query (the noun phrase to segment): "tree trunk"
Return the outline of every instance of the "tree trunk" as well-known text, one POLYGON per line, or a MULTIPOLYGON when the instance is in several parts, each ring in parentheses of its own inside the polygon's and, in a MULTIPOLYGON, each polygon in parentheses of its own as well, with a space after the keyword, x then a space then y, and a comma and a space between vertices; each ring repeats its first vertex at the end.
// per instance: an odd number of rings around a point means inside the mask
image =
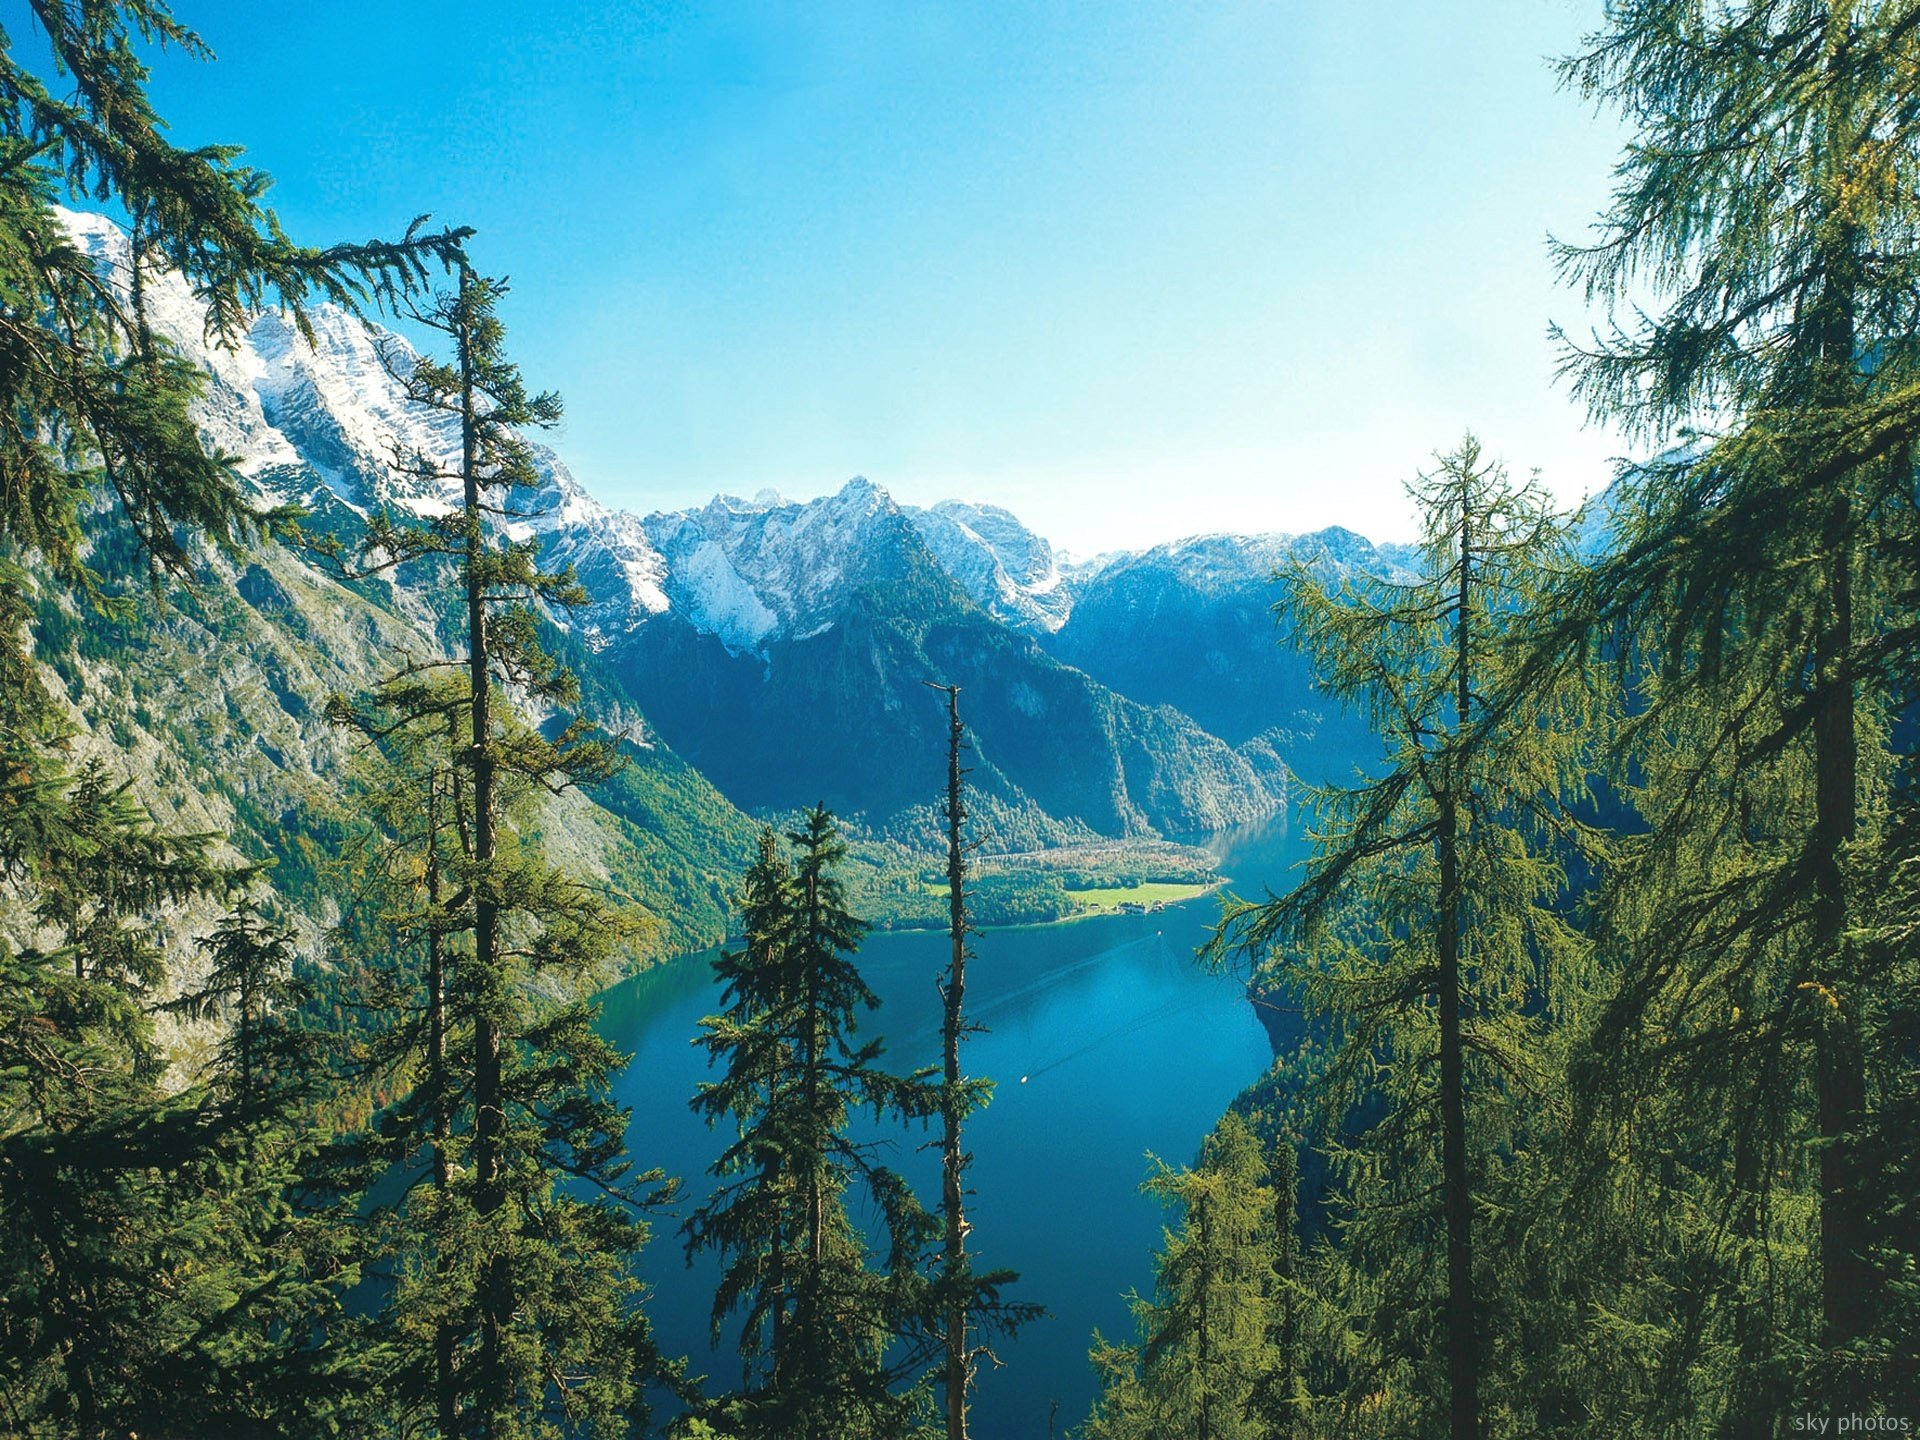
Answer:
MULTIPOLYGON (((470 323, 463 302, 459 340, 466 549, 464 566, 469 634, 474 922, 473 985, 474 992, 475 1210, 484 1221, 505 1205, 503 1158, 502 1042, 496 1010, 500 1000, 498 909, 491 870, 496 850, 495 762, 491 746, 491 708, 487 595, 483 577, 484 537, 482 521, 478 415, 470 323)), ((512 1400, 505 1373, 504 1342, 513 1307, 512 1278, 503 1256, 486 1261, 480 1280, 481 1337, 476 1397, 482 1435, 495 1434, 512 1400)), ((462 302, 474 283, 471 272, 461 269, 462 302)))
POLYGON ((1459 870, 1458 747, 1465 740, 1471 701, 1470 668, 1471 502, 1463 479, 1456 627, 1456 746, 1448 761, 1439 803, 1438 1015, 1440 1035, 1440 1103, 1442 1126, 1442 1182, 1447 1258, 1446 1330, 1449 1383, 1449 1434, 1452 1440, 1477 1440, 1479 1429, 1475 1312, 1472 1272, 1471 1197, 1467 1164, 1461 1012, 1462 886, 1459 870))
POLYGON ((1194 1209, 1200 1258, 1196 1314, 1197 1440, 1211 1440, 1211 1354, 1209 1322, 1212 1299, 1212 1235, 1210 1225, 1209 1190, 1202 1188, 1195 1197, 1194 1209))
POLYGON ((1275 1327, 1276 1347, 1279 1353, 1279 1373, 1276 1385, 1277 1410, 1274 1419, 1276 1440, 1289 1440, 1295 1434, 1299 1335, 1297 1302, 1293 1287, 1298 1271, 1297 1239, 1296 1235, 1298 1200, 1297 1159, 1292 1143, 1283 1137, 1276 1145, 1272 1167, 1274 1203, 1275 1246, 1273 1272, 1281 1287, 1275 1327))
MULTIPOLYGON (((805 1194, 807 1235, 807 1265, 797 1291, 794 1328, 804 1361, 797 1369, 802 1386, 820 1384, 825 1378, 816 1365, 825 1348, 821 1299, 824 1252, 824 1197, 821 1173, 826 1162, 825 1125, 821 1119, 820 1090, 821 1055, 820 1028, 821 995, 819 990, 821 933, 817 875, 810 866, 806 873, 805 903, 807 920, 806 953, 803 1092, 810 1152, 806 1157, 805 1194)), ((808 1440, 822 1440, 813 1432, 817 1396, 804 1396, 808 1440)))
POLYGON ((1857 741, 1854 690, 1847 669, 1852 640, 1851 552, 1847 495, 1836 498, 1827 530, 1827 612, 1816 642, 1815 669, 1821 691, 1814 723, 1816 813, 1813 837, 1815 971, 1825 1011, 1818 1034, 1815 1083, 1820 1149, 1821 1248, 1824 1344, 1837 1349, 1863 1332, 1867 1322, 1869 1271, 1862 1254, 1864 1243, 1859 1177, 1855 1174, 1854 1141, 1864 1103, 1864 1076, 1847 963, 1849 910, 1843 864, 1845 850, 1857 830, 1857 741))
POLYGON ((967 1393, 972 1376, 968 1345, 967 1263, 965 1243, 968 1228, 964 1213, 964 1173, 966 1157, 962 1148, 959 1050, 964 1028, 964 1002, 968 925, 965 896, 965 861, 962 837, 965 817, 961 757, 965 731, 958 710, 958 686, 939 687, 947 694, 949 726, 946 816, 948 824, 948 876, 951 948, 949 973, 940 989, 943 1002, 942 1205, 945 1224, 944 1277, 951 1288, 945 1318, 945 1410, 947 1440, 967 1440, 967 1393))
MULTIPOLYGON (((445 937, 440 926, 441 880, 439 844, 440 796, 436 777, 430 770, 427 829, 426 883, 428 899, 428 1027, 427 1068, 432 1097, 432 1158, 434 1187, 444 1197, 451 1181, 449 1149, 451 1128, 447 1100, 445 937)), ((441 1435, 448 1438, 458 1433, 459 1415, 456 1367, 456 1337, 452 1325, 442 1322, 437 1328, 435 1340, 435 1404, 441 1435)))
MULTIPOLYGON (((1829 1349, 1841 1348, 1867 1328, 1869 1271, 1863 1257, 1866 1240, 1853 1140, 1864 1105, 1865 1086, 1847 958, 1849 915, 1843 853, 1857 831, 1858 748, 1856 702, 1851 670, 1854 618, 1851 474, 1837 479, 1822 524, 1823 603, 1816 622, 1813 663, 1817 697, 1814 720, 1815 808, 1811 853, 1814 886, 1813 973, 1826 1008, 1815 1045, 1816 1124, 1822 1141, 1819 1164, 1823 1338, 1829 1349)), ((1825 245, 1817 403, 1826 409, 1849 409, 1860 395, 1856 299, 1862 279, 1863 236, 1855 220, 1830 214, 1825 245)), ((1823 153, 1831 182, 1847 183, 1846 161, 1867 137, 1856 134, 1844 56, 1854 40, 1851 6, 1833 6, 1827 17, 1828 97, 1823 153)))

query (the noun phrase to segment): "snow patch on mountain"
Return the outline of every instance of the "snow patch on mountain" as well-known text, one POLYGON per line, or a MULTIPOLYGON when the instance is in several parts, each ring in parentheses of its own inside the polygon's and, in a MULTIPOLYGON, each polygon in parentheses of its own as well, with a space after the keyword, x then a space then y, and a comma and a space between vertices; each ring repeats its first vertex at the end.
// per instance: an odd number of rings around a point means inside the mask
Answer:
MULTIPOLYGON (((208 383, 194 411, 211 446, 240 460, 240 467, 274 500, 288 500, 286 470, 309 469, 342 502, 363 513, 383 507, 425 518, 446 512, 462 501, 458 480, 415 474, 422 460, 430 471, 454 472, 461 456, 458 418, 408 402, 402 379, 418 358, 404 338, 329 303, 308 307, 311 342, 288 313, 266 310, 231 344, 205 334, 205 310, 183 278, 167 270, 148 270, 143 294, 152 329, 203 370, 208 383)), ((587 493, 550 449, 536 443, 532 449, 540 486, 517 493, 504 529, 516 539, 541 541, 544 564, 574 565, 595 601, 572 621, 591 642, 608 638, 667 608, 665 565, 636 516, 604 507, 587 493)), ((123 230, 103 216, 61 211, 67 229, 124 297, 131 292, 130 246, 123 230)))
POLYGON ((650 542, 665 561, 667 595, 672 609, 697 629, 717 636, 734 654, 760 650, 777 637, 805 638, 830 628, 841 602, 860 583, 897 572, 901 543, 913 533, 887 492, 864 477, 854 477, 838 493, 805 502, 791 502, 768 490, 751 500, 722 495, 700 509, 650 514, 643 522, 650 542))
POLYGON ((1051 545, 1004 508, 949 499, 927 509, 907 507, 904 512, 938 563, 980 607, 1005 622, 1030 632, 1052 633, 1066 622, 1072 599, 1051 545))
MULTIPOLYGON (((206 376, 206 387, 195 411, 208 442, 217 452, 245 456, 251 469, 298 463, 300 458, 290 442, 268 423, 255 384, 264 367, 259 355, 243 342, 233 348, 208 343, 204 333, 205 309, 186 281, 173 272, 149 270, 145 275, 144 300, 151 328, 200 364, 206 376)), ((76 247, 89 257, 108 284, 125 301, 132 291, 131 248, 126 233, 104 216, 56 207, 56 213, 76 247)))

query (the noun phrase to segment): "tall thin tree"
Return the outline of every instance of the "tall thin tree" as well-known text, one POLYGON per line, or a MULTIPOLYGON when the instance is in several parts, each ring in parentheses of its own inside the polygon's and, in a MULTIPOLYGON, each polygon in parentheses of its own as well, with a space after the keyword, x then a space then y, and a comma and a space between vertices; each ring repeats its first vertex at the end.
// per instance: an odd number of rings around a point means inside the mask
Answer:
POLYGON ((1482 1430, 1484 1308, 1473 1236, 1476 1194, 1514 1121, 1511 1085, 1530 1084, 1537 1065, 1528 1036, 1551 1001, 1538 979, 1556 965, 1573 966, 1583 945, 1562 910, 1567 852, 1559 803, 1582 790, 1591 728, 1580 717, 1589 693, 1575 681, 1516 689, 1522 668, 1502 635, 1568 558, 1561 528, 1537 485, 1515 487, 1470 435, 1411 490, 1423 510, 1425 574, 1413 582, 1368 581, 1336 594, 1298 565, 1288 578, 1291 623, 1334 695, 1363 707, 1391 746, 1384 775, 1355 789, 1315 791, 1316 852, 1302 884, 1262 903, 1230 901, 1207 953, 1250 957, 1263 984, 1293 988, 1336 1027, 1339 1055, 1322 1084, 1335 1137, 1358 1105, 1378 1115, 1360 1136, 1335 1142, 1354 1184, 1351 1246, 1383 1273, 1370 1333, 1390 1337, 1388 1362, 1420 1364, 1436 1348, 1445 1360, 1439 1383, 1452 1440, 1475 1440, 1482 1430), (1431 1284, 1424 1251, 1404 1242, 1439 1196, 1439 1337, 1407 1332, 1416 1298, 1431 1284))
POLYGON ((966 964, 970 951, 966 891, 965 803, 962 752, 967 743, 959 709, 959 686, 928 684, 946 695, 948 715, 948 770, 944 812, 947 828, 947 869, 950 950, 948 974, 937 982, 942 1002, 942 1055, 941 1134, 943 1243, 942 1278, 946 1291, 944 1317, 944 1409, 948 1440, 966 1440, 968 1393, 973 1382, 974 1357, 970 1354, 966 1239, 970 1228, 965 1215, 965 1175, 968 1157, 963 1147, 962 1126, 971 1105, 961 1082, 961 1045, 970 1028, 965 1017, 966 964))
POLYGON ((1045 1312, 1037 1303, 1005 1299, 1003 1289, 1020 1277, 1011 1270, 976 1271, 966 1243, 973 1227, 967 1217, 967 1172, 971 1158, 962 1136, 966 1119, 992 1099, 992 1081, 962 1076, 961 1048, 967 1036, 984 1028, 968 1019, 965 1005, 967 960, 971 957, 972 928, 967 900, 967 811, 963 751, 971 747, 957 701, 961 687, 926 681, 927 686, 946 696, 948 717, 947 783, 942 812, 946 824, 949 949, 948 970, 936 982, 942 1002, 942 1077, 940 1095, 942 1186, 942 1243, 933 1295, 937 1301, 934 1327, 942 1351, 941 1374, 945 1425, 949 1440, 965 1440, 970 1397, 982 1360, 992 1356, 981 1336, 1016 1333, 1021 1326, 1045 1312))

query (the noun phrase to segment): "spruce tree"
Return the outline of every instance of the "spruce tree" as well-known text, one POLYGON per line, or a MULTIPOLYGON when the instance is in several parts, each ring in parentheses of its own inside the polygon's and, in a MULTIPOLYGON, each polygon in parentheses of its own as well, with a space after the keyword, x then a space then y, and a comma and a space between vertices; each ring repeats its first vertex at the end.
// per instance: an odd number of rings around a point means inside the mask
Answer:
POLYGON ((156 923, 180 906, 215 907, 251 881, 251 871, 212 863, 203 844, 161 834, 125 795, 87 775, 80 783, 31 797, 42 846, 19 860, 19 874, 42 899, 43 943, 0 946, 0 1385, 8 1428, 24 1434, 240 1433, 264 1427, 286 1434, 315 1433, 353 1408, 351 1359, 312 1346, 313 1328, 339 1316, 338 1247, 300 1200, 310 1145, 301 1139, 304 1085, 295 1070, 299 1028, 272 1003, 291 999, 284 939, 243 900, 202 943, 212 964, 206 985, 178 1001, 166 999, 167 956, 154 941, 156 923), (174 1079, 153 1019, 163 1009, 201 1010, 237 993, 243 1010, 204 1073, 174 1079))
POLYGON ((607 1082, 623 1058, 594 1030, 592 1006, 564 996, 601 977, 636 927, 584 882, 549 864, 525 832, 539 798, 609 777, 619 761, 612 743, 578 715, 579 683, 541 644, 541 606, 574 606, 587 598, 571 573, 542 570, 535 546, 503 535, 516 491, 537 482, 525 428, 557 420, 558 398, 529 392, 506 355, 496 303, 504 288, 459 265, 459 287, 414 315, 452 341, 453 362, 392 357, 411 404, 448 416, 459 428, 458 458, 411 455, 404 468, 422 486, 456 486, 462 503, 424 525, 379 515, 369 522, 362 550, 375 569, 407 566, 452 588, 451 656, 415 658, 360 702, 336 701, 332 713, 377 744, 396 862, 407 881, 388 919, 426 989, 401 1045, 419 1067, 419 1089, 386 1118, 376 1156, 411 1166, 425 1147, 428 1191, 409 1195, 389 1223, 404 1262, 388 1318, 404 1356, 417 1341, 431 1384, 408 1391, 444 1432, 487 1437, 622 1433, 645 1415, 644 1385, 661 1376, 631 1269, 658 1176, 634 1174, 623 1153, 627 1112, 607 1098, 607 1082), (556 714, 551 735, 517 713, 515 700, 556 714))
POLYGON ((923 1340, 930 1297, 918 1265, 936 1226, 895 1172, 876 1163, 870 1146, 847 1134, 854 1111, 921 1121, 938 1113, 942 1091, 922 1075, 900 1077, 881 1069, 882 1042, 857 1040, 858 1014, 879 1004, 851 958, 866 927, 847 907, 837 870, 846 850, 830 812, 816 806, 788 838, 791 860, 768 831, 743 893, 744 946, 719 961, 725 1009, 704 1021, 700 1042, 724 1074, 701 1087, 692 1104, 712 1122, 731 1115, 739 1131, 713 1167, 723 1185, 687 1222, 688 1249, 716 1248, 726 1264, 712 1313, 716 1339, 731 1312, 745 1310, 739 1346, 745 1363, 742 1394, 730 1408, 730 1427, 744 1436, 805 1440, 855 1440, 902 1435, 926 1406, 919 1380, 932 1349, 923 1340), (881 1216, 885 1253, 877 1258, 847 1207, 857 1188, 881 1216))
POLYGON ((287 1432, 325 1424, 328 1360, 303 1343, 331 1303, 301 1273, 312 1237, 288 1205, 298 1180, 275 1106, 236 1107, 231 1076, 179 1089, 151 1019, 179 962, 159 941, 207 921, 246 880, 245 869, 218 858, 217 837, 167 834, 130 798, 110 761, 74 762, 69 727, 39 681, 29 600, 64 590, 98 610, 122 606, 88 560, 90 539, 130 534, 158 578, 189 573, 204 542, 228 543, 292 518, 251 493, 230 459, 209 449, 190 411, 202 380, 148 324, 147 277, 160 265, 185 276, 204 306, 208 335, 230 341, 262 306, 328 299, 355 305, 414 286, 460 234, 411 232, 403 242, 314 249, 289 241, 263 200, 267 182, 229 146, 174 147, 147 96, 143 44, 205 54, 195 36, 156 0, 77 5, 36 2, 23 8, 52 62, 44 74, 0 31, 0 413, 0 720, 0 852, 15 922, 0 947, 0 1412, 0 1426, 29 1434, 287 1432), (106 206, 128 217, 132 261, 125 275, 100 274, 54 209, 61 200, 106 206))
POLYGON ((280 1092, 303 1082, 300 1072, 306 1038, 297 1016, 306 991, 294 972, 298 948, 294 931, 266 920, 253 897, 243 895, 232 911, 198 944, 208 968, 197 986, 162 1008, 197 1020, 216 1019, 225 1031, 215 1055, 215 1066, 236 1107, 253 1113, 272 1103, 280 1092))

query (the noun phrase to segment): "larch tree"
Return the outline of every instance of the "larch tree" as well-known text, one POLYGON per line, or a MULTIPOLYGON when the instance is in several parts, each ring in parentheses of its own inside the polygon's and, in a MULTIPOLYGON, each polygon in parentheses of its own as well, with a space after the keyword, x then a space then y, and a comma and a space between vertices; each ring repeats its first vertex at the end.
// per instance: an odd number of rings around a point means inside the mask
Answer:
POLYGON ((1290 1440, 1304 1433, 1309 1399, 1304 1358, 1306 1346, 1304 1269, 1299 1233, 1299 1162, 1294 1140, 1283 1134, 1272 1147, 1267 1180, 1272 1199, 1272 1273, 1266 1320, 1270 1363, 1256 1380, 1248 1403, 1249 1413, 1260 1419, 1270 1440, 1290 1440))
MULTIPOLYGON (((1561 250, 1566 270, 1624 321, 1566 349, 1565 368, 1593 412, 1657 451, 1655 459, 1626 468, 1611 500, 1611 544, 1586 578, 1557 597, 1549 633, 1561 647, 1611 646, 1631 673, 1636 711, 1620 767, 1649 833, 1635 841, 1614 904, 1626 974, 1597 1038, 1596 1078, 1617 1080, 1612 1135, 1624 1136, 1636 1105, 1665 1106, 1666 1134, 1697 1158, 1691 1181, 1725 1222, 1699 1230, 1691 1266, 1729 1242, 1746 1254, 1699 1319, 1673 1318, 1679 1345, 1726 1333, 1740 1377, 1717 1402, 1734 1430, 1754 1433, 1795 1387, 1834 1402, 1866 1400, 1899 1366, 1874 1333, 1886 1274, 1873 1185, 1858 1157, 1882 1125, 1879 1086, 1865 1059, 1895 1012, 1884 952, 1857 942, 1865 916, 1856 869, 1882 842, 1891 714, 1906 691, 1915 631, 1889 607, 1892 565, 1913 533, 1913 442, 1920 429, 1916 291, 1920 291, 1920 9, 1906 0, 1758 0, 1721 4, 1641 0, 1609 6, 1605 24, 1564 68, 1568 81, 1624 118, 1631 136, 1593 243, 1561 250), (1812 1166, 1812 1235, 1794 1222, 1799 1170, 1812 1166), (1777 1258, 1811 1252, 1814 1319, 1807 1320, 1798 1265, 1777 1258)), ((1895 1271, 1912 1261, 1908 1240, 1885 1252, 1895 1271)))
POLYGON ((1262 1383, 1277 1367, 1270 1341, 1270 1313, 1276 1305, 1274 1203, 1258 1141, 1240 1114, 1230 1111, 1207 1139, 1197 1167, 1177 1170, 1157 1161, 1144 1190, 1181 1214, 1178 1230, 1167 1230, 1156 1262, 1154 1295, 1134 1299, 1139 1338, 1133 1345, 1110 1345, 1096 1338, 1092 1360, 1102 1379, 1102 1394, 1085 1429, 1087 1440, 1157 1440, 1157 1436, 1197 1440, 1252 1440, 1268 1432, 1259 1399, 1262 1383))
POLYGON ((1340 1195, 1347 1259, 1371 1280, 1358 1325, 1380 1348, 1379 1365, 1366 1374, 1387 1403, 1417 1412, 1426 1396, 1443 1397, 1444 1432, 1458 1440, 1483 1434, 1489 1264, 1475 1249, 1475 1215, 1519 1124, 1517 1096, 1544 1082, 1534 1037, 1556 1002, 1543 977, 1581 970, 1583 944, 1564 911, 1571 832, 1561 805, 1582 793, 1593 726, 1581 713, 1592 691, 1582 683, 1526 684, 1507 631, 1569 558, 1562 529, 1537 485, 1515 486, 1470 435, 1411 489, 1423 515, 1423 574, 1406 584, 1369 578, 1333 592, 1302 566, 1288 576, 1287 616, 1333 697, 1363 709, 1390 746, 1382 774, 1356 787, 1313 792, 1315 852, 1302 882, 1283 897, 1229 902, 1207 952, 1217 961, 1245 956, 1262 991, 1296 995, 1329 1034, 1335 1055, 1315 1081, 1340 1195))

